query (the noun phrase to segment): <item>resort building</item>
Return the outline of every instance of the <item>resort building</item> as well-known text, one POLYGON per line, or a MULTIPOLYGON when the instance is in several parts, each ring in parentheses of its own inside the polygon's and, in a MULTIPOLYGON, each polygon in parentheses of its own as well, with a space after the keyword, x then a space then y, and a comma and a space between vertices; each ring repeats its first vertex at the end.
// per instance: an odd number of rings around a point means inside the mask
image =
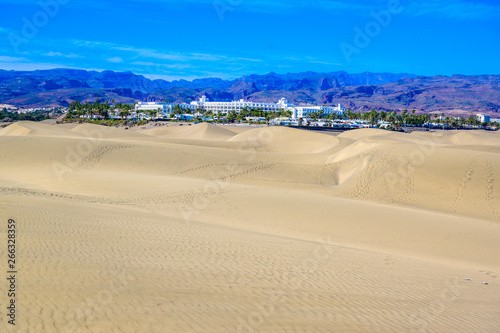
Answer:
POLYGON ((165 112, 168 104, 164 103, 150 102, 138 102, 135 106, 135 112, 137 113, 151 111, 156 111, 161 110, 164 114, 165 112))
POLYGON ((489 122, 490 120, 490 116, 483 114, 477 114, 477 120, 483 123, 485 122, 489 122))
POLYGON ((345 108, 341 104, 337 104, 339 105, 335 107, 329 106, 300 106, 294 108, 294 112, 291 117, 295 119, 305 118, 309 118, 311 114, 315 113, 319 113, 323 116, 331 115, 332 114, 336 114, 340 116, 345 113, 345 108))
POLYGON ((266 112, 277 112, 283 110, 289 110, 293 112, 294 105, 288 104, 287 98, 283 98, 277 103, 263 103, 247 101, 240 99, 239 101, 225 102, 208 101, 207 97, 203 96, 197 101, 190 102, 192 106, 193 105, 197 108, 202 108, 207 111, 211 111, 213 113, 226 114, 233 110, 239 113, 243 108, 251 109, 255 109, 259 108, 266 112))
POLYGON ((188 109, 195 114, 197 109, 203 109, 206 111, 211 111, 213 114, 226 115, 233 110, 238 114, 243 108, 252 109, 260 109, 265 112, 269 112, 290 111, 293 119, 308 118, 311 114, 320 112, 322 116, 334 114, 342 115, 346 109, 340 104, 334 107, 330 106, 301 106, 297 107, 289 103, 286 98, 282 98, 276 103, 265 103, 248 101, 241 99, 238 101, 225 102, 221 101, 209 101, 206 96, 202 96, 198 101, 194 101, 189 104, 145 102, 140 102, 136 104, 135 109, 136 113, 146 112, 150 110, 159 110, 165 116, 172 114, 176 105, 178 105, 184 110, 188 109))
POLYGON ((196 108, 197 107, 190 104, 182 103, 174 103, 176 104, 169 103, 147 102, 138 102, 135 106, 135 112, 137 113, 148 112, 146 111, 156 110, 154 111, 160 110, 160 111, 163 115, 167 115, 172 113, 174 109, 175 105, 179 104, 182 109, 189 109, 193 112, 196 108))

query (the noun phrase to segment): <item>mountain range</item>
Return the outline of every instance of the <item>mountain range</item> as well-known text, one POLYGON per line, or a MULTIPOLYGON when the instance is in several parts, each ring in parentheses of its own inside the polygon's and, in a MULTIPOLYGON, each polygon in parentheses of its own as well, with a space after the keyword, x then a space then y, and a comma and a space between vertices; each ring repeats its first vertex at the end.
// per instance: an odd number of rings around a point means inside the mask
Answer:
POLYGON ((67 106, 71 101, 92 102, 98 99, 126 103, 141 101, 150 101, 189 102, 205 95, 212 100, 233 100, 242 99, 254 101, 275 101, 284 96, 292 103, 298 105, 306 104, 333 105, 340 103, 354 111, 365 111, 373 109, 389 111, 393 110, 414 109, 420 112, 482 112, 494 115, 500 114, 500 75, 486 75, 468 76, 462 75, 425 77, 406 73, 369 73, 349 74, 343 71, 324 73, 311 72, 278 74, 272 72, 264 75, 251 75, 232 80, 225 80, 218 78, 209 78, 190 81, 183 80, 171 81, 157 79, 153 80, 131 72, 95 71, 68 69, 51 69, 53 70, 13 71, 0 70, 0 104, 9 104, 18 107, 67 106))

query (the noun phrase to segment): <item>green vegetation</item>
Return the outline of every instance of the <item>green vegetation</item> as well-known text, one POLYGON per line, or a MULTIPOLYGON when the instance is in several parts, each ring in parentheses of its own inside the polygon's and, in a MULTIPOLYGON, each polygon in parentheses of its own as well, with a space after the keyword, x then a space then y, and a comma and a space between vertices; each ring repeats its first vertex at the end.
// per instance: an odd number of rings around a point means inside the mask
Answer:
MULTIPOLYGON (((481 123, 471 114, 469 118, 461 118, 457 119, 450 117, 426 114, 417 114, 416 110, 399 112, 395 111, 388 112, 384 111, 379 112, 373 109, 368 112, 353 113, 349 108, 344 115, 335 114, 325 115, 320 112, 310 114, 308 118, 316 121, 320 119, 329 120, 361 120, 373 126, 377 126, 381 121, 389 123, 388 129, 399 130, 405 127, 426 127, 432 124, 446 128, 474 128, 499 125, 494 123, 481 123)), ((99 98, 93 103, 81 103, 77 101, 71 102, 65 121, 83 121, 112 126, 120 124, 141 124, 146 121, 142 119, 131 121, 127 119, 134 108, 134 104, 123 104, 119 103, 112 105, 107 102, 101 103, 99 98), (114 115, 114 119, 110 119, 110 114, 114 115)), ((173 108, 172 116, 178 117, 169 121, 184 121, 201 122, 211 118, 217 123, 237 123, 248 122, 265 123, 273 119, 282 117, 287 118, 291 117, 291 111, 282 109, 277 112, 267 112, 259 108, 243 108, 238 114, 234 109, 225 114, 218 112, 207 111, 198 107, 194 112, 193 119, 178 119, 182 115, 192 115, 193 111, 189 109, 184 109, 177 103, 173 108), (247 118, 258 118, 255 120, 247 120, 247 118)), ((161 109, 144 112, 149 115, 150 119, 161 119, 161 109)), ((299 123, 303 124, 303 119, 299 119, 299 123)))
POLYGON ((434 118, 429 114, 416 114, 416 110, 412 110, 410 115, 406 109, 399 114, 395 111, 389 112, 381 111, 380 113, 373 109, 369 112, 361 113, 354 113, 349 108, 346 112, 347 118, 351 120, 356 119, 368 121, 370 125, 375 125, 380 121, 385 121, 390 123, 392 129, 399 129, 406 126, 423 127, 428 126, 430 123, 439 124, 449 128, 461 128, 487 126, 499 126, 495 123, 482 123, 475 117, 471 114, 468 118, 463 118, 457 119, 450 117, 445 117, 444 113, 441 113, 441 119, 438 119, 438 115, 434 113, 434 118))
POLYGON ((130 120, 114 119, 88 119, 84 118, 78 119, 74 119, 68 120, 70 119, 65 118, 65 122, 66 122, 89 123, 94 124, 112 127, 129 126, 131 127, 135 126, 139 126, 147 124, 149 122, 146 120, 134 121, 130 120))
POLYGON ((0 113, 0 120, 7 121, 42 121, 50 118, 47 111, 41 111, 43 110, 27 113, 22 114, 24 113, 19 114, 14 112, 9 112, 5 107, 0 113))
MULTIPOLYGON (((118 112, 121 118, 124 119, 130 114, 130 111, 134 109, 134 104, 126 104, 118 103, 112 106, 106 101, 105 103, 101 103, 100 99, 98 97, 94 103, 89 103, 87 102, 83 104, 77 101, 72 101, 69 106, 68 113, 65 119, 79 118, 84 117, 93 119, 95 115, 102 119, 109 119, 109 114, 111 111, 118 112)), ((114 100, 111 102, 114 103, 114 100)))
POLYGON ((431 119, 431 115, 427 114, 416 115, 413 109, 412 114, 408 114, 408 110, 404 110, 400 115, 395 111, 389 112, 381 111, 380 113, 373 109, 369 112, 363 113, 353 113, 349 108, 346 112, 348 119, 357 119, 364 120, 368 121, 370 125, 376 125, 380 121, 385 121, 390 123, 392 128, 399 128, 405 126, 423 126, 429 123, 431 119))
MULTIPOLYGON (((268 121, 275 118, 284 117, 291 117, 291 111, 286 110, 282 109, 279 111, 268 112, 264 111, 260 108, 244 108, 239 112, 241 113, 237 114, 235 120, 239 122, 243 121, 248 117, 261 117, 265 118, 266 121, 268 121)), ((229 117, 228 120, 229 122, 229 117)))

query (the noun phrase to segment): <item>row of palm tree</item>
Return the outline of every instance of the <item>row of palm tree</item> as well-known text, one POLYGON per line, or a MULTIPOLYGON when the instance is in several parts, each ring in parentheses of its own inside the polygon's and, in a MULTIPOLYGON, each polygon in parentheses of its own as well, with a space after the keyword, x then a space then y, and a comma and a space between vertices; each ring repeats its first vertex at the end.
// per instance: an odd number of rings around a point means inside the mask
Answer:
MULTIPOLYGON (((109 119, 111 113, 115 113, 117 115, 122 119, 126 119, 130 116, 131 112, 134 108, 134 104, 118 103, 115 104, 114 100, 111 101, 111 105, 107 100, 105 103, 101 103, 100 99, 98 97, 94 103, 85 102, 87 103, 81 103, 77 101, 72 101, 69 106, 68 115, 69 118, 78 118, 82 116, 85 116, 89 118, 93 118, 94 116, 98 116, 103 119, 109 119)), ((156 110, 148 110, 147 113, 151 118, 155 117, 159 117, 161 109, 156 110)))
POLYGON ((412 110, 410 114, 407 109, 398 114, 397 111, 387 112, 383 111, 379 112, 373 109, 369 112, 361 113, 354 113, 350 109, 346 111, 347 119, 358 119, 367 121, 371 124, 374 125, 381 121, 385 121, 390 123, 393 128, 400 128, 404 126, 413 126, 420 127, 434 123, 446 125, 455 128, 462 128, 466 126, 476 126, 487 125, 482 123, 475 117, 471 114, 468 118, 462 118, 456 119, 452 117, 445 117, 444 113, 431 115, 429 114, 416 114, 416 110, 412 110))
MULTIPOLYGON (((308 115, 314 120, 323 119, 333 120, 337 119, 358 120, 363 120, 372 125, 376 125, 380 121, 384 121, 390 123, 392 128, 400 128, 406 126, 415 126, 420 127, 430 124, 431 122, 445 125, 454 128, 461 128, 467 126, 476 126, 487 125, 482 123, 475 117, 471 114, 468 118, 461 118, 457 119, 450 117, 445 117, 444 113, 439 114, 434 114, 434 120, 430 114, 416 114, 416 110, 409 111, 405 110, 400 113, 396 111, 387 112, 385 111, 378 112, 374 109, 368 112, 360 112, 356 113, 348 109, 344 115, 333 114, 325 115, 320 111, 308 115)), ((112 99, 111 104, 106 100, 103 104, 98 97, 94 103, 81 103, 77 101, 72 101, 69 106, 68 118, 78 118, 85 116, 92 118, 99 115, 102 119, 109 119, 109 115, 112 111, 122 119, 127 119, 134 108, 134 104, 116 103, 112 99)), ((267 121, 281 117, 291 117, 291 111, 282 109, 279 111, 265 111, 260 108, 243 108, 238 114, 234 109, 227 113, 226 117, 226 121, 231 122, 240 122, 249 117, 264 117, 267 121)), ((220 112, 213 112, 199 107, 193 112, 204 117, 215 117, 219 118, 226 113, 220 112)), ((189 109, 183 109, 178 103, 173 107, 173 114, 178 115, 194 113, 189 109)), ((145 111, 152 118, 157 117, 161 117, 161 109, 145 111)), ((162 102, 166 103, 169 101, 165 100, 162 102)))
POLYGON ((111 111, 117 112, 123 120, 130 115, 131 110, 135 107, 133 104, 118 103, 116 105, 114 100, 111 101, 111 105, 107 100, 103 104, 98 97, 95 102, 91 103, 88 102, 82 103, 78 101, 73 101, 70 103, 67 116, 70 118, 80 118, 81 116, 85 116, 91 118, 95 116, 99 116, 103 119, 109 119, 109 115, 111 111))

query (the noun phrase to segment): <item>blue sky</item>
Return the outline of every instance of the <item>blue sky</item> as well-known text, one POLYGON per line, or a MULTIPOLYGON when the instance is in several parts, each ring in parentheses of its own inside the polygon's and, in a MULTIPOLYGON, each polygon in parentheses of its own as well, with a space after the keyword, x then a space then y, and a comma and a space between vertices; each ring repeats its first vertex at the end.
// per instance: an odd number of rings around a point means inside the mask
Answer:
POLYGON ((383 0, 303 0, 272 1, 260 0, 157 0, 149 1, 127 0, 116 1, 68 0, 0 0, 0 69, 29 70, 65 67, 99 70, 130 71, 153 78, 174 79, 191 79, 205 77, 235 78, 243 75, 254 74, 312 71, 329 72, 343 70, 352 73, 365 72, 407 72, 421 75, 484 74, 500 74, 500 3, 496 0, 473 1, 453 0, 383 0))

